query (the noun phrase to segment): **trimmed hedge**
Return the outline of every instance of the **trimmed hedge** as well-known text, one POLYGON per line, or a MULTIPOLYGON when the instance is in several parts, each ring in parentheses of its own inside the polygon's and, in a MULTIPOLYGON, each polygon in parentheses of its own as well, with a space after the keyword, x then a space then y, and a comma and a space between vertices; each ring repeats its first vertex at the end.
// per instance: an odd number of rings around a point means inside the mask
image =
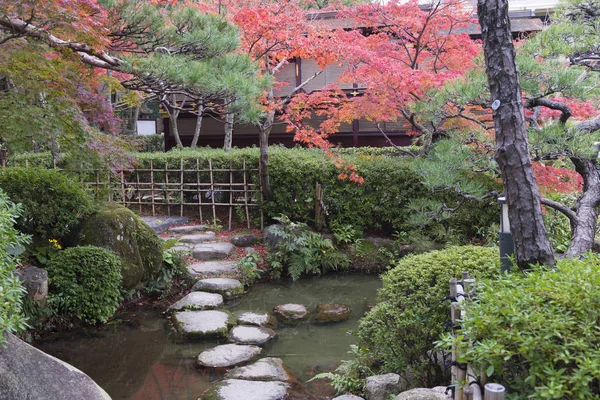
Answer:
POLYGON ((417 387, 430 387, 447 383, 449 379, 449 371, 444 369, 443 364, 449 357, 449 351, 434 351, 436 342, 444 332, 449 316, 449 303, 440 301, 449 294, 449 279, 460 278, 465 270, 476 279, 489 278, 499 274, 500 266, 498 248, 470 246, 462 246, 416 255, 409 255, 400 260, 393 269, 382 275, 383 285, 378 294, 380 302, 360 320, 357 334, 360 346, 367 349, 368 353, 374 356, 380 366, 380 373, 391 372, 400 374, 410 380, 416 380, 417 387))

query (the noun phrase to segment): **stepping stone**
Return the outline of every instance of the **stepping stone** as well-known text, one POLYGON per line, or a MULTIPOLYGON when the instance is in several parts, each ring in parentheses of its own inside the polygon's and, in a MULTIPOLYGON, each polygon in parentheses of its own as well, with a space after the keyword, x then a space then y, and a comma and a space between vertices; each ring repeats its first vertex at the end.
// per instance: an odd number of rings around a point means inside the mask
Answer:
POLYGON ((192 291, 202 291, 221 294, 226 300, 236 297, 243 294, 244 288, 240 281, 236 279, 224 278, 211 278, 199 280, 192 288, 192 291))
POLYGON ((202 275, 213 276, 218 275, 235 273, 238 271, 237 264, 232 261, 208 261, 210 262, 197 263, 188 265, 188 270, 191 275, 202 275))
POLYGON ((173 246, 168 250, 170 250, 180 252, 191 253, 192 249, 191 245, 187 244, 177 244, 173 246))
POLYGON ((292 324, 304 321, 308 319, 308 311, 305 305, 289 303, 276 306, 273 311, 278 321, 284 324, 292 324))
POLYGON ((236 366, 247 362, 261 354, 262 350, 260 347, 247 345, 228 344, 224 345, 220 345, 208 350, 203 351, 198 355, 197 364, 204 367, 227 368, 236 366))
POLYGON ((247 247, 252 246, 259 241, 259 239, 256 235, 252 234, 239 234, 231 237, 230 237, 229 241, 233 244, 238 247, 247 247))
POLYGON ((236 326, 230 331, 229 336, 229 341, 233 343, 239 344, 250 345, 261 345, 272 339, 276 336, 276 332, 271 329, 267 328, 251 326, 236 326))
POLYGON ((197 291, 190 293, 169 307, 168 312, 187 310, 205 310, 219 308, 223 303, 223 298, 220 294, 197 291))
POLYGON ((271 315, 267 313, 259 313, 247 311, 243 311, 235 314, 238 319, 238 323, 242 325, 250 325, 264 327, 275 328, 277 324, 276 319, 271 315))
POLYGON ((188 217, 184 217, 170 216, 172 217, 164 216, 152 216, 148 217, 140 217, 145 222, 158 234, 162 233, 172 226, 185 224, 190 222, 190 219, 188 217))
POLYGON ((350 306, 343 304, 318 304, 317 307, 315 321, 319 323, 338 322, 344 321, 349 319, 351 311, 350 306))
POLYGON ((173 227, 169 228, 169 232, 173 234, 188 234, 202 232, 206 230, 205 226, 203 225, 191 225, 189 226, 185 226, 173 227))
POLYGON ((213 337, 226 337, 230 328, 236 324, 236 319, 232 314, 221 311, 210 310, 208 311, 186 311, 174 313, 172 319, 175 327, 180 333, 191 339, 199 339, 213 337))
POLYGON ((364 400, 364 398, 351 394, 347 394, 340 396, 336 397, 333 399, 331 400, 364 400))
POLYGON ((228 257, 234 249, 234 245, 230 243, 222 242, 217 243, 209 243, 199 244, 195 246, 192 252, 193 257, 199 260, 203 260, 203 261, 224 259, 228 257))
POLYGON ((204 394, 202 398, 213 400, 282 400, 289 398, 290 384, 278 381, 267 382, 240 380, 234 379, 229 379, 220 382, 214 387, 204 394))
POLYGON ((294 379, 281 359, 268 357, 261 359, 254 363, 247 366, 238 367, 230 371, 226 374, 226 378, 231 379, 240 379, 254 381, 279 381, 290 382, 294 379))
POLYGON ((190 243, 194 244, 207 242, 214 241, 215 239, 215 233, 213 232, 205 232, 203 233, 193 234, 181 236, 179 239, 180 244, 181 243, 190 243))

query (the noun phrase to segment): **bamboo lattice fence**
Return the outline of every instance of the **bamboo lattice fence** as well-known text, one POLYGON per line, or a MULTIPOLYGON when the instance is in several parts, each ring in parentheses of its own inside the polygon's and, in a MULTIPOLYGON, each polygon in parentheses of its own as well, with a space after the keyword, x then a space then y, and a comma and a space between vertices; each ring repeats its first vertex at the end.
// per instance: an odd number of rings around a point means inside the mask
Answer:
MULTIPOLYGON (((216 225, 218 221, 217 211, 227 209, 227 226, 231 231, 234 212, 239 219, 246 221, 249 230, 251 226, 251 216, 260 214, 260 224, 262 229, 264 216, 259 205, 262 200, 262 193, 258 178, 258 168, 248 165, 244 159, 241 166, 234 167, 231 160, 227 168, 213 166, 213 160, 182 159, 177 162, 165 160, 164 167, 155 167, 151 159, 148 166, 114 173, 103 171, 87 171, 79 174, 79 178, 96 197, 106 198, 110 201, 153 215, 197 215, 202 225, 206 220, 216 225)), ((54 169, 61 170, 54 161, 54 169)), ((23 164, 28 167, 28 161, 23 164)), ((16 167, 20 165, 10 163, 16 167)))

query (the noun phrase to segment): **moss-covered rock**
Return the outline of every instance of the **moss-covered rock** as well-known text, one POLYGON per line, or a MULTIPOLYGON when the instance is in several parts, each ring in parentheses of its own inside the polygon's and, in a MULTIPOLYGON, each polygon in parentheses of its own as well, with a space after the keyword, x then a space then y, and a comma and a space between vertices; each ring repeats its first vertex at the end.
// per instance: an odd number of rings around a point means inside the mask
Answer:
POLYGON ((121 207, 109 207, 93 214, 84 220, 69 240, 69 244, 75 246, 93 245, 114 251, 122 259, 123 288, 131 289, 153 277, 160 269, 162 265, 162 248, 160 239, 153 230, 129 209, 121 207))

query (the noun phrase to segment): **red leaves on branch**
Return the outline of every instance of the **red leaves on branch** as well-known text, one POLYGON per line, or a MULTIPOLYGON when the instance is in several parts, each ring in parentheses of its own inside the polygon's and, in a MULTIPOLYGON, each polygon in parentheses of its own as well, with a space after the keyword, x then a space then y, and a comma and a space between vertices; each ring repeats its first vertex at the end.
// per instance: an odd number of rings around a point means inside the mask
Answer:
POLYGON ((544 195, 548 193, 559 193, 568 194, 581 192, 583 188, 583 179, 580 174, 573 170, 546 165, 538 162, 533 162, 533 168, 535 176, 540 192, 544 195))

